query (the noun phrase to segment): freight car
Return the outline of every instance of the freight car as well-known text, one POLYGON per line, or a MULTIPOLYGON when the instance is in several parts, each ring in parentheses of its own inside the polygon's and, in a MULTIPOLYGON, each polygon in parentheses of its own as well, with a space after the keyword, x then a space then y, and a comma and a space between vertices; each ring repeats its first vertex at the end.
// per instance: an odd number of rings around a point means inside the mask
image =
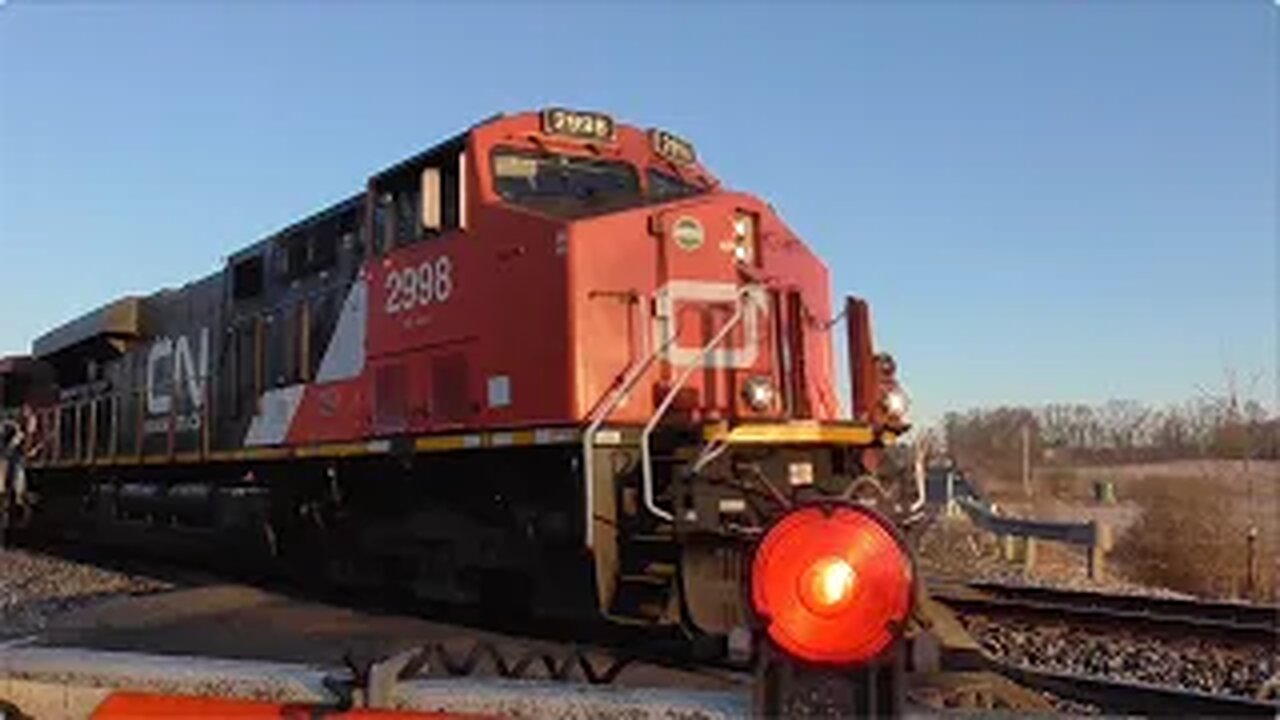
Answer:
POLYGON ((233 254, 218 272, 180 288, 118 300, 38 337, 29 359, 9 371, 10 402, 36 408, 39 431, 27 441, 37 517, 88 542, 135 544, 226 556, 332 582, 391 587, 429 601, 496 604, 508 611, 665 627, 722 637, 750 621, 744 574, 774 579, 754 590, 754 609, 783 623, 774 639, 823 659, 853 659, 883 647, 884 628, 902 624, 913 580, 910 558, 891 521, 852 499, 867 487, 881 452, 909 427, 893 359, 873 350, 868 305, 851 297, 834 313, 827 268, 764 200, 726 189, 699 160, 693 144, 671 133, 619 124, 605 114, 555 108, 492 118, 369 178, 363 191, 233 254), (833 345, 837 333, 848 333, 852 409, 839 408, 833 345), (883 615, 867 637, 827 624, 848 602, 883 615))

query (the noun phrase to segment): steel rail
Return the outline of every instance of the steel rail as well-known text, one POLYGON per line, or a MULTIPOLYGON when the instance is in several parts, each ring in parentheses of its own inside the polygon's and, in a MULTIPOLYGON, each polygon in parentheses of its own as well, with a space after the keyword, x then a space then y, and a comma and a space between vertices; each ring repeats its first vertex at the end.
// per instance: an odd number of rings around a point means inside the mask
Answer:
POLYGON ((1048 615, 1109 623, 1140 624, 1147 627, 1242 638, 1260 642, 1274 642, 1280 638, 1280 615, 1274 607, 1267 606, 1115 594, 995 583, 973 583, 960 587, 937 585, 930 587, 931 594, 938 600, 959 610, 970 611, 985 611, 998 614, 1021 613, 1032 615, 1048 615))
POLYGON ((1150 716, 1275 717, 1280 713, 1280 703, 1232 695, 1222 695, 1129 681, 1120 681, 1096 676, 1061 673, 992 661, 991 666, 993 670, 1024 686, 1050 692, 1061 697, 1096 705, 1105 713, 1136 713, 1150 716))

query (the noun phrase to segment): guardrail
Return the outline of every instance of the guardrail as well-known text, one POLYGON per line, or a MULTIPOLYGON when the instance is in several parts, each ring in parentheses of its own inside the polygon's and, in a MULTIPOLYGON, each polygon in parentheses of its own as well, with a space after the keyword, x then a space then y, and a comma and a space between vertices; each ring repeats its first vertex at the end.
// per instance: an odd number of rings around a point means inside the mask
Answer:
POLYGON ((931 470, 926 480, 926 495, 930 502, 944 504, 949 513, 958 509, 964 511, 977 526, 1001 538, 1006 557, 1010 560, 1022 559, 1025 569, 1030 570, 1034 563, 1035 551, 1034 541, 1039 540, 1086 547, 1089 578, 1096 578, 1102 571, 1103 550, 1099 528, 1095 522, 1066 522, 1019 518, 1002 515, 961 472, 953 468, 931 470))
POLYGON ((968 514, 977 525, 997 535, 1033 538, 1054 542, 1090 546, 1097 544, 1098 533, 1096 524, 1092 521, 1079 523, 1024 519, 998 515, 990 505, 974 499, 961 497, 955 500, 968 514))

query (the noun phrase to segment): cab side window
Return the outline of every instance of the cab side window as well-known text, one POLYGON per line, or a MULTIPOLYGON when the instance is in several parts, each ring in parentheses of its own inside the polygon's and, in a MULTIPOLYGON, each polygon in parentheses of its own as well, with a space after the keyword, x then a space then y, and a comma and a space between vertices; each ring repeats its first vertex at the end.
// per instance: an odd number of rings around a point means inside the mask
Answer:
POLYGON ((442 235, 463 227, 465 214, 465 144, 459 141, 427 154, 421 158, 379 176, 373 183, 373 237, 375 246, 384 252, 442 235))
POLYGON ((461 183, 461 164, 465 160, 460 153, 454 153, 439 166, 441 176, 440 183, 440 209, 441 231, 448 231, 460 227, 462 194, 461 183))
POLYGON ((329 271, 339 264, 340 249, 353 250, 352 241, 358 229, 358 208, 353 205, 285 233, 277 239, 277 248, 274 254, 277 264, 277 275, 287 283, 329 271))
POLYGON ((375 215, 374 224, 379 236, 376 239, 378 247, 385 251, 412 244, 422 239, 424 235, 422 227, 416 220, 420 212, 420 195, 412 187, 388 187, 379 192, 375 199, 375 215))

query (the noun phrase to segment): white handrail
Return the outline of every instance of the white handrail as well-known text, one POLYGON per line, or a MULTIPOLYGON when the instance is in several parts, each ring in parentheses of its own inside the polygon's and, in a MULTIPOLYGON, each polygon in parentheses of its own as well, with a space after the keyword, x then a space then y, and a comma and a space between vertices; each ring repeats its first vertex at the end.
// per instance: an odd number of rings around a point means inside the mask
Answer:
POLYGON ((643 489, 643 499, 646 509, 655 516, 667 521, 673 520, 673 515, 657 506, 654 498, 653 475, 649 441, 652 433, 673 402, 677 394, 695 370, 705 367, 706 360, 711 351, 722 342, 744 317, 747 304, 751 301, 750 288, 739 295, 735 313, 702 349, 698 357, 698 362, 689 364, 678 377, 646 425, 641 436, 641 454, 643 489))
MULTIPOLYGON (((673 333, 665 341, 642 361, 632 364, 620 383, 616 384, 612 392, 601 405, 593 411, 591 420, 583 436, 583 462, 585 517, 584 540, 587 548, 593 547, 594 501, 594 465, 592 461, 596 433, 640 379, 663 353, 676 342, 679 333, 673 333)), ((648 334, 648 323, 642 323, 644 336, 648 334)))

